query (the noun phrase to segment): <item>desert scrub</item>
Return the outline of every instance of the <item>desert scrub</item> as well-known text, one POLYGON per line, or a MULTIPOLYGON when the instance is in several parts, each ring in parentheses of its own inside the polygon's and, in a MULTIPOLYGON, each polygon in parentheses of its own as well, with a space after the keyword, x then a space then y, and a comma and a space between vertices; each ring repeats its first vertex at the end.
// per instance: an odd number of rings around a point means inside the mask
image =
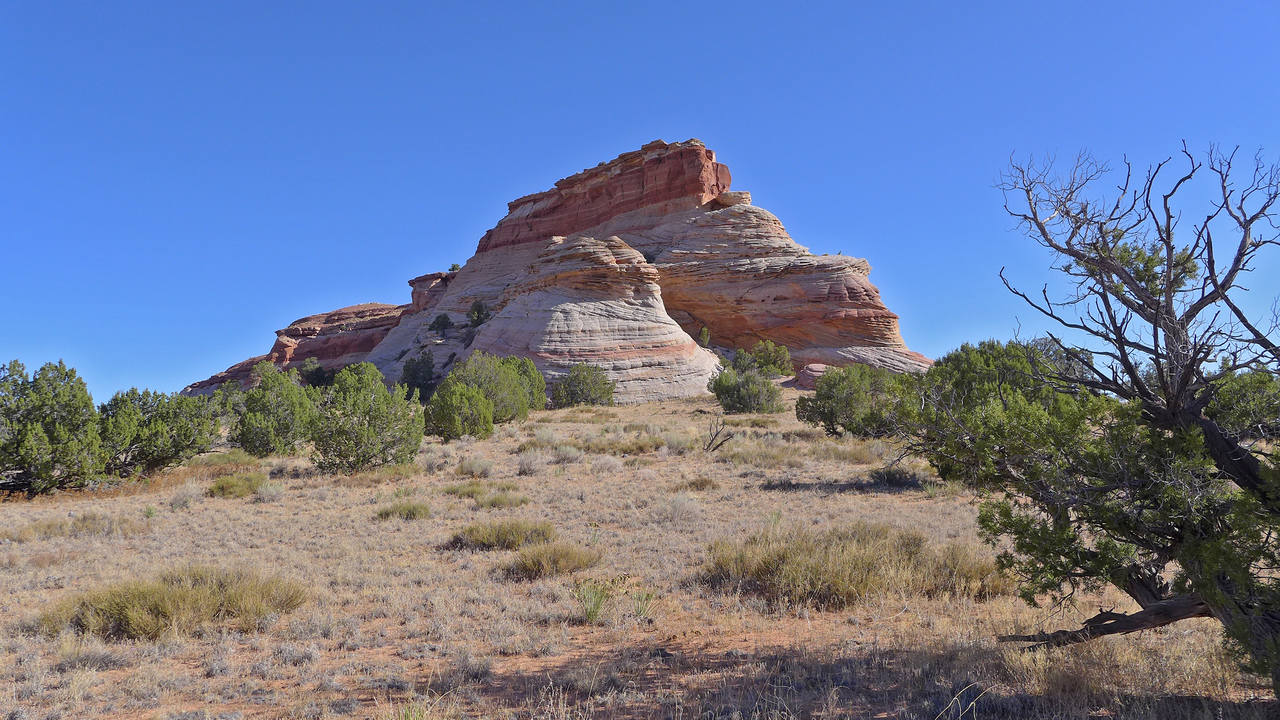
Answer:
POLYGON ((244 498, 254 494, 266 484, 267 476, 263 473, 238 473, 221 477, 217 479, 211 484, 206 493, 209 497, 232 498, 244 498))
POLYGON ((156 640, 169 634, 186 635, 208 624, 228 625, 243 632, 259 631, 269 618, 294 610, 306 602, 306 589, 298 583, 278 577, 262 575, 248 569, 225 569, 201 566, 189 566, 164 572, 156 580, 119 582, 79 594, 53 606, 38 617, 37 625, 44 634, 53 637, 69 628, 76 633, 110 639, 156 640))
POLYGON ((547 462, 547 458, 539 452, 529 450, 519 453, 517 468, 517 474, 521 476, 529 476, 536 475, 547 462))
POLYGON ((232 448, 224 452, 214 452, 196 456, 185 463, 183 467, 207 471, 207 477, 215 477, 242 472, 250 472, 260 467, 261 461, 240 448, 232 448))
POLYGON ((518 486, 512 482, 491 483, 493 482, 483 483, 477 480, 471 480, 466 482, 449 485, 440 490, 444 494, 462 498, 477 499, 491 491, 504 492, 516 490, 518 486))
POLYGON ((527 546, 521 549, 515 558, 506 568, 506 573, 509 578, 520 580, 533 580, 545 577, 569 573, 595 566, 601 560, 601 553, 597 550, 562 541, 527 546))
POLYGON ((15 542, 28 542, 56 538, 69 538, 95 536, 114 536, 125 537, 146 531, 150 526, 146 521, 115 515, 109 515, 92 512, 86 512, 79 515, 34 521, 18 529, 0 532, 0 537, 15 542))
POLYGON ((706 491, 719 489, 719 483, 711 478, 700 476, 698 477, 675 485, 670 489, 674 492, 687 491, 706 491))
POLYGON ((450 543, 455 547, 482 550, 493 550, 498 549, 513 550, 529 545, 549 543, 556 539, 556 531, 549 522, 536 522, 518 519, 505 519, 469 525, 457 533, 450 543))
POLYGON ((856 523, 835 529, 816 531, 804 528, 772 526, 743 540, 720 540, 709 546, 709 559, 702 572, 702 580, 713 587, 735 587, 760 596, 778 606, 794 605, 821 608, 841 608, 872 597, 896 596, 959 597, 981 600, 1014 592, 1014 583, 998 571, 994 560, 965 544, 930 545, 922 534, 870 523, 856 523))
POLYGON ((571 445, 560 445, 555 448, 554 453, 554 462, 558 464, 567 464, 576 462, 582 457, 583 453, 580 449, 571 445))
POLYGON ((398 519, 408 521, 426 518, 430 516, 430 509, 428 505, 422 502, 406 501, 399 501, 380 508, 374 515, 375 519, 380 520, 398 519))
POLYGON ((456 474, 474 478, 480 478, 487 477, 492 473, 493 463, 487 460, 481 458, 471 457, 461 461, 457 467, 456 474))
POLYGON ((530 498, 524 495, 505 491, 500 491, 481 497, 475 497, 476 508, 505 508, 522 506, 531 502, 530 498))

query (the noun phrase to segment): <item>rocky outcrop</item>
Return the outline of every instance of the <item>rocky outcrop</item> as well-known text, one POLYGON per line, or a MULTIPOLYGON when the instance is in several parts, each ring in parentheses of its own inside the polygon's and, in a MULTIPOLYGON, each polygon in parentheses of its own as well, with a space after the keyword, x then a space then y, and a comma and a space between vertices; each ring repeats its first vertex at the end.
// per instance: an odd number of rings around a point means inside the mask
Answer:
POLYGON ((277 332, 277 338, 269 353, 245 360, 205 380, 190 385, 184 392, 195 394, 211 392, 226 381, 234 381, 244 385, 248 383, 254 365, 268 360, 283 368, 299 365, 308 358, 314 358, 326 369, 339 369, 347 365, 364 361, 371 350, 377 346, 391 329, 397 325, 403 312, 410 307, 376 303, 366 303, 299 319, 277 332))
MULTIPOLYGON (((607 368, 621 401, 640 401, 702 393, 717 364, 714 355, 691 340, 706 326, 714 344, 727 348, 748 347, 765 338, 788 346, 798 366, 864 363, 899 371, 922 371, 931 361, 907 348, 899 333, 897 316, 883 305, 865 259, 813 254, 793 241, 777 217, 753 204, 750 193, 729 190, 730 173, 700 141, 670 144, 658 141, 555 183, 555 188, 511 202, 507 216, 481 238, 476 254, 458 271, 431 273, 410 280, 412 301, 406 306, 360 306, 300 320, 284 330, 266 359, 291 364, 313 355, 328 367, 361 360, 373 361, 389 379, 398 379, 405 360, 430 350, 440 371, 476 349, 531 357, 552 382, 572 364, 587 362, 607 368), (494 313, 480 328, 430 329, 433 319, 442 314, 462 326, 467 310, 478 300, 494 313), (368 307, 360 328, 333 318, 368 307)), ((242 374, 243 363, 190 389, 197 390, 229 374, 242 374)))

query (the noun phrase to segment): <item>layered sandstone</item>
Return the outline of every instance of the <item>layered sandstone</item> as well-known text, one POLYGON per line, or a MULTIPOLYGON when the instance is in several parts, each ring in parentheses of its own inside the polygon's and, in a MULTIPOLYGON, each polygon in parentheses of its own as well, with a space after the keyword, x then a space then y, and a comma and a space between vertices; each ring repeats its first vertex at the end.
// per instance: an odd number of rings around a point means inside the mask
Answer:
MULTIPOLYGON (((530 356, 552 382, 572 364, 586 362, 604 367, 617 383, 621 401, 639 401, 703 393, 718 359, 691 339, 705 326, 714 345, 726 352, 767 339, 789 346, 797 366, 864 363, 900 371, 922 371, 931 361, 907 348, 899 333, 897 316, 883 305, 865 260, 843 256, 816 256, 793 241, 777 217, 753 205, 750 193, 729 190, 730 173, 700 141, 668 144, 658 141, 560 181, 552 189, 510 202, 508 215, 482 237, 475 255, 457 272, 426 274, 410 280, 412 301, 406 306, 361 306, 301 320, 284 329, 267 359, 285 364, 316 356, 328 367, 361 360, 373 361, 389 379, 397 379, 406 360, 430 349, 441 372, 474 350, 530 356), (459 325, 476 300, 494 312, 491 320, 475 330, 431 331, 432 320, 442 313, 459 325), (330 317, 368 307, 367 326, 342 330, 330 317)), ((199 392, 227 372, 191 387, 199 392)))
POLYGON ((324 369, 339 369, 348 365, 364 361, 370 351, 378 345, 391 329, 397 325, 403 312, 409 307, 377 303, 367 303, 302 318, 277 331, 277 339, 267 354, 247 359, 205 380, 190 385, 185 391, 193 393, 210 392, 225 382, 232 381, 245 385, 249 381, 253 367, 262 361, 270 361, 283 368, 299 365, 308 358, 315 358, 324 369))

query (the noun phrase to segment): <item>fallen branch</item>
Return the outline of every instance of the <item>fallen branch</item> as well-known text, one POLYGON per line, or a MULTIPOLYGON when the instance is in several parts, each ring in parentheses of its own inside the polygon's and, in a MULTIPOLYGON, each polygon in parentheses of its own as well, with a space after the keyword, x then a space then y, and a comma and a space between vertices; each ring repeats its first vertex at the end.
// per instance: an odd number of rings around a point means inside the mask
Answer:
POLYGON ((1172 597, 1152 604, 1140 611, 1129 614, 1103 611, 1085 621, 1083 627, 1075 630, 1061 630, 1049 633, 998 636, 1000 642, 1031 642, 1036 644, 1028 646, 1026 650, 1069 645, 1108 635, 1123 634, 1160 627, 1190 618, 1211 616, 1210 608, 1197 593, 1172 597))

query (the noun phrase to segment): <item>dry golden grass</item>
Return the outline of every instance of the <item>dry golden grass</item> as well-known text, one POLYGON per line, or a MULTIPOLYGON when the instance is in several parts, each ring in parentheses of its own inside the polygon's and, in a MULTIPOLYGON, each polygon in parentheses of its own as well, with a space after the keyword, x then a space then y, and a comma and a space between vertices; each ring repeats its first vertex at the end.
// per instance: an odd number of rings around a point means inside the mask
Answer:
POLYGON ((307 592, 300 584, 276 577, 266 577, 245 569, 230 570, 212 567, 190 566, 162 573, 156 580, 117 583, 67 598, 39 615, 38 624, 41 631, 54 638, 66 629, 81 634, 110 639, 157 640, 170 634, 185 635, 212 623, 228 624, 244 632, 256 631, 271 617, 294 610, 306 600, 307 592))
POLYGON ((168 720, 181 717, 308 718, 717 718, 874 717, 960 720, 956 704, 979 700, 962 717, 990 719, 1119 717, 1170 720, 1267 717, 1274 707, 1267 684, 1236 669, 1209 619, 1045 653, 1020 653, 993 640, 999 634, 1071 627, 1100 608, 1132 609, 1118 592, 1079 596, 1077 607, 1051 613, 1002 594, 978 602, 965 592, 874 592, 839 610, 770 601, 760 594, 698 583, 716 541, 741 543, 779 517, 779 528, 799 527, 816 537, 864 522, 922 533, 929 548, 977 543, 973 497, 952 488, 938 489, 926 475, 875 472, 895 453, 871 440, 831 439, 785 414, 733 418, 734 441, 713 455, 701 450, 709 422, 719 414, 713 399, 700 398, 640 406, 536 411, 526 423, 504 425, 487 441, 425 442, 414 463, 352 476, 322 476, 303 458, 206 457, 149 482, 0 503, 0 527, 9 532, 90 514, 143 522, 146 532, 52 534, 18 542, 0 538, 0 651, 0 715, 18 708, 28 717, 168 720), (105 640, 69 631, 57 637, 29 631, 41 613, 96 589, 158 577, 170 568, 191 565, 250 568, 263 577, 305 578, 309 600, 289 613, 269 613, 251 628, 232 619, 151 640, 105 640), (591 568, 514 582, 504 572, 523 548, 482 551, 453 542, 468 527, 507 524, 554 526, 556 539, 600 558, 591 568), (204 495, 216 476, 258 472, 280 490, 272 502, 231 501, 204 495), (429 500, 429 521, 372 521, 379 508, 429 500), (502 492, 528 497, 524 505, 485 509, 476 502, 502 492), (492 464, 487 478, 459 477, 456 468, 468 458, 492 464))
POLYGON ((518 580, 535 580, 552 576, 571 573, 592 567, 599 563, 601 558, 600 551, 567 542, 548 542, 523 547, 505 568, 506 577, 518 580))
POLYGON ((96 536, 107 537, 126 537, 147 531, 150 525, 141 517, 134 518, 118 515, 109 515, 93 512, 86 512, 68 517, 59 517, 37 520, 11 530, 7 529, 0 531, 0 538, 20 543, 59 538, 72 538, 96 536))
POLYGON ((862 522, 854 522, 818 533, 801 527, 769 527, 741 540, 722 540, 712 544, 702 578, 710 585, 758 594, 774 605, 840 608, 876 597, 904 598, 914 596, 986 600, 995 596, 1013 594, 1014 583, 997 571, 992 555, 967 544, 950 542, 934 547, 921 532, 862 522))
POLYGON ((374 515, 374 519, 381 520, 398 519, 408 521, 428 518, 431 514, 430 508, 426 503, 410 501, 399 501, 378 509, 374 515))
POLYGON ((459 531, 454 537, 451 544, 457 547, 484 550, 502 549, 507 550, 514 550, 527 545, 548 543, 556 540, 556 531, 550 523, 511 518, 471 524, 459 531))

